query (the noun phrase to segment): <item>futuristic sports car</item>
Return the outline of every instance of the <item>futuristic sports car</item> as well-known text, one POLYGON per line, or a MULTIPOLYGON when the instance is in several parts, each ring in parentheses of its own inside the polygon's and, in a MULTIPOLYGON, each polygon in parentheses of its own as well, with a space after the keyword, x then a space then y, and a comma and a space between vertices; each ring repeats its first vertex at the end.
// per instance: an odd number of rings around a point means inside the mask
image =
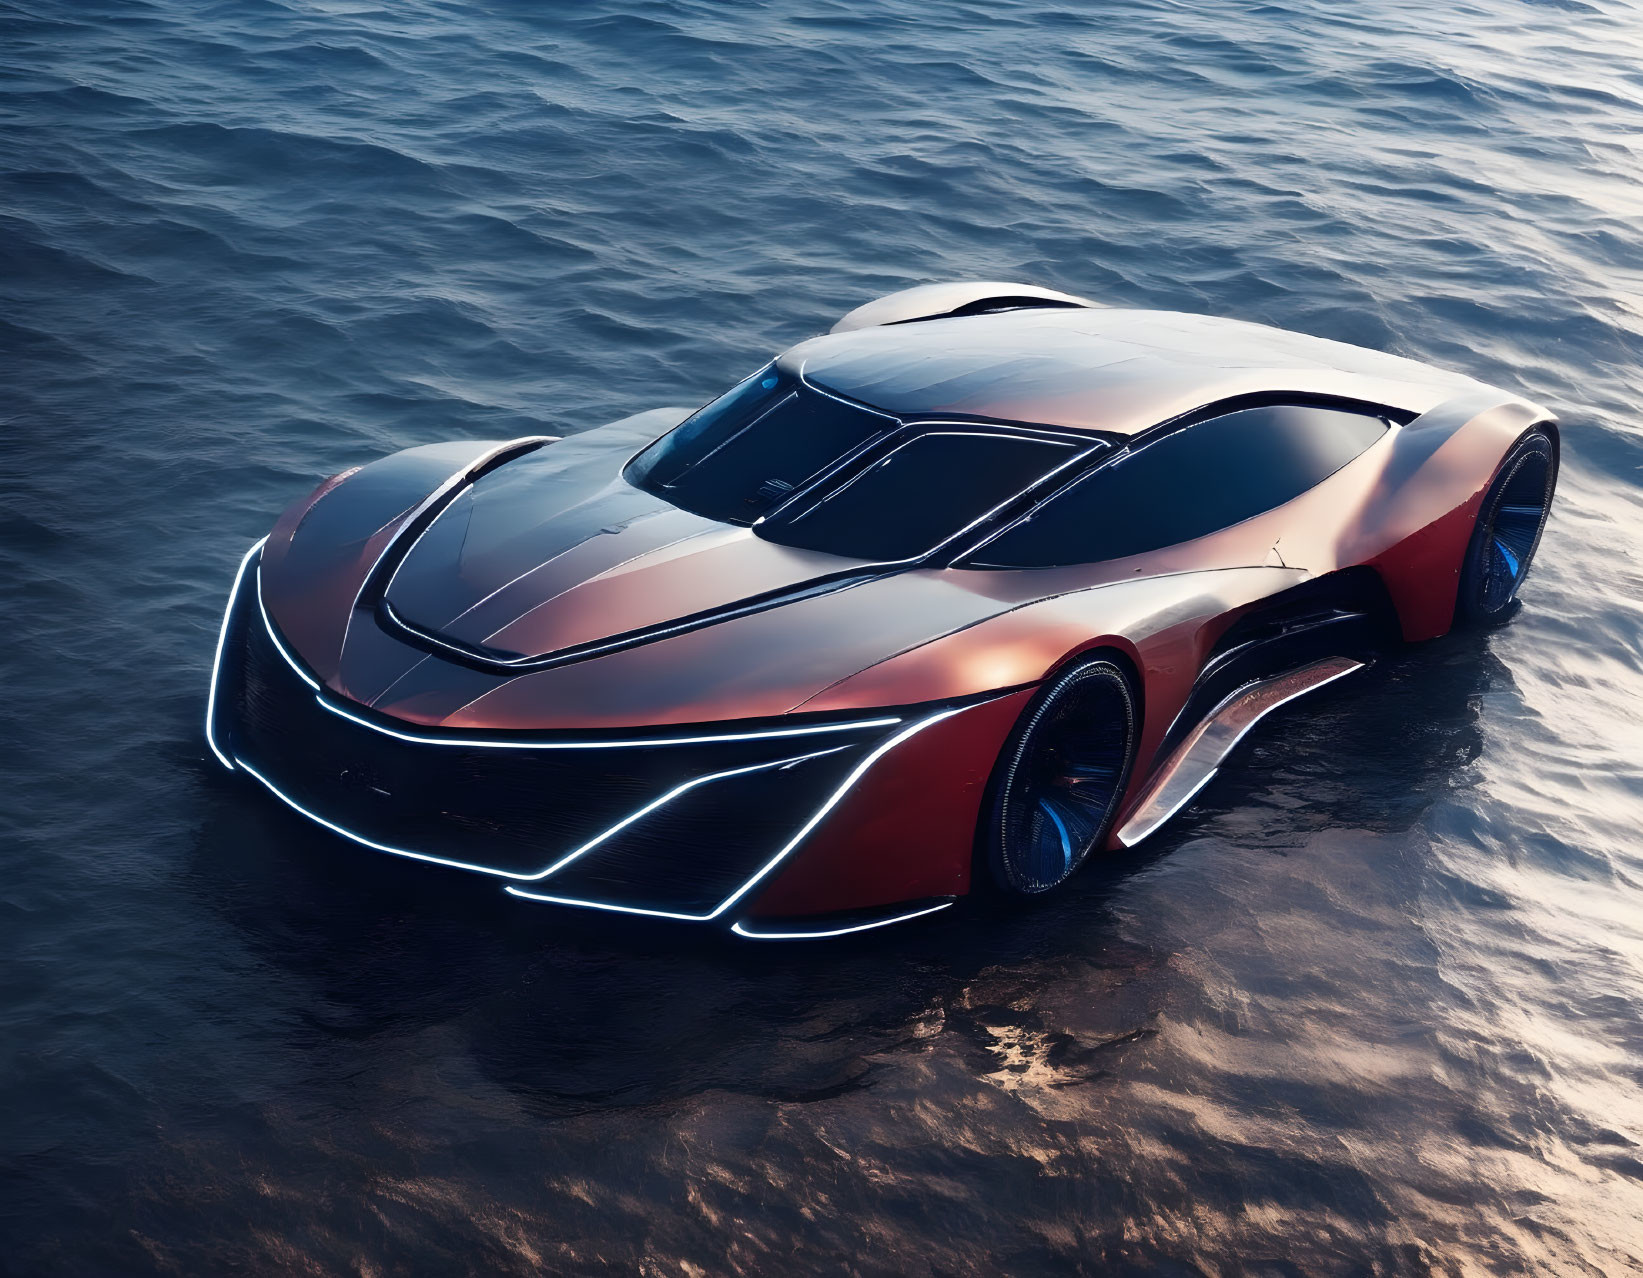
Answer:
POLYGON ((1110 307, 1032 286, 964 282, 910 289, 862 306, 697 411, 659 408, 575 435, 418 446, 333 477, 290 508, 242 561, 220 634, 205 725, 211 752, 300 814, 370 849, 492 877, 519 899, 727 926, 749 938, 829 937, 920 916, 980 889, 1026 897, 1051 891, 1100 850, 1138 844, 1188 802, 1263 714, 1357 669, 1381 645, 1509 617, 1540 538, 1559 467, 1556 421, 1545 409, 1461 375, 1347 345, 1234 320, 1110 307))

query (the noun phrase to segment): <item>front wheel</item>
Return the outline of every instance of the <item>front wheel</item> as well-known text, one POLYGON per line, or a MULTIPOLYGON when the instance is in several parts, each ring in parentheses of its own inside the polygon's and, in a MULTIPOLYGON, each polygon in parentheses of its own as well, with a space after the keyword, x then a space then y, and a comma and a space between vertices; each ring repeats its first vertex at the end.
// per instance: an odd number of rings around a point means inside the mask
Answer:
POLYGON ((1463 564, 1457 598, 1457 620, 1467 626, 1497 625, 1510 617, 1542 535, 1556 483, 1557 461, 1554 445, 1546 431, 1537 429, 1521 437, 1504 459, 1481 504, 1463 564))
POLYGON ((1081 664, 1055 677, 1029 706, 1000 756, 983 841, 993 882, 1010 895, 1035 896, 1059 886, 1105 841, 1133 766, 1138 734, 1136 699, 1129 675, 1113 661, 1098 659, 1081 664))

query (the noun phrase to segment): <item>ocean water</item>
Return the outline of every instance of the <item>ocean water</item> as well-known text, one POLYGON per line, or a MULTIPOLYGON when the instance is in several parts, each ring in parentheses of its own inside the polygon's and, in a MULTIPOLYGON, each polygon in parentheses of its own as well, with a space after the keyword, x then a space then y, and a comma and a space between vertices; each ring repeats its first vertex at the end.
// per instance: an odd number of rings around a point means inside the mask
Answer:
POLYGON ((1643 434, 1643 9, 1631 0, 1128 0, 481 3, 393 0, 0 0, 0 609, 0 1273, 985 1274, 1643 1274, 1643 434), (1033 280, 1114 302, 1238 315, 1455 366, 1553 406, 1565 424, 1561 493, 1519 616, 1505 630, 1414 647, 1266 726, 1183 820, 1031 912, 961 912, 833 948, 752 947, 536 909, 473 883, 336 844, 213 771, 199 729, 222 597, 243 548, 318 477, 399 448, 448 438, 572 432, 654 405, 698 402, 863 300, 912 283, 962 277, 1033 280))

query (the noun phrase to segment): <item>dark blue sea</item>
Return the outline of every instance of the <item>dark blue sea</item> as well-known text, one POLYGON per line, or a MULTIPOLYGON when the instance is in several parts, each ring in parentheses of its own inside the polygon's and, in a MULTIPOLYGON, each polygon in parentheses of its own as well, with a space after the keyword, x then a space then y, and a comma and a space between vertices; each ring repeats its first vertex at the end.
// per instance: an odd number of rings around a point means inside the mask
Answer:
POLYGON ((709 3, 704 0, 0 0, 0 1271, 9 1274, 1286 1275, 1643 1274, 1643 14, 1634 0, 1049 0, 709 3), (575 432, 653 405, 697 403, 864 300, 913 283, 964 277, 1028 280, 1123 304, 1237 315, 1456 367, 1555 407, 1565 426, 1562 488, 1521 613, 1505 630, 1414 647, 1265 726, 1184 819, 1037 911, 950 915, 834 947, 752 946, 557 912, 328 839, 214 769, 200 734, 207 675, 225 590, 244 548, 319 477, 400 448, 440 440, 575 432))

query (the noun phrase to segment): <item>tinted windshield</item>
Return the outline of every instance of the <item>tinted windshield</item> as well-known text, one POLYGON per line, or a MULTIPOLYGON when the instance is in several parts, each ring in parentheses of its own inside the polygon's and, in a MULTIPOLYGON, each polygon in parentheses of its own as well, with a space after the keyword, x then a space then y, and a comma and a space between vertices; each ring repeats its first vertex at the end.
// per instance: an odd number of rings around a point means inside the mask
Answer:
POLYGON ((1071 443, 1005 434, 951 430, 926 433, 895 446, 802 513, 781 515, 758 529, 761 536, 788 545, 882 562, 910 559, 925 553, 1017 494, 1079 451, 1071 443))
POLYGON ((636 457, 623 472, 628 481, 696 514, 729 523, 751 524, 822 470, 897 424, 894 419, 826 396, 768 367, 706 406, 636 457))

